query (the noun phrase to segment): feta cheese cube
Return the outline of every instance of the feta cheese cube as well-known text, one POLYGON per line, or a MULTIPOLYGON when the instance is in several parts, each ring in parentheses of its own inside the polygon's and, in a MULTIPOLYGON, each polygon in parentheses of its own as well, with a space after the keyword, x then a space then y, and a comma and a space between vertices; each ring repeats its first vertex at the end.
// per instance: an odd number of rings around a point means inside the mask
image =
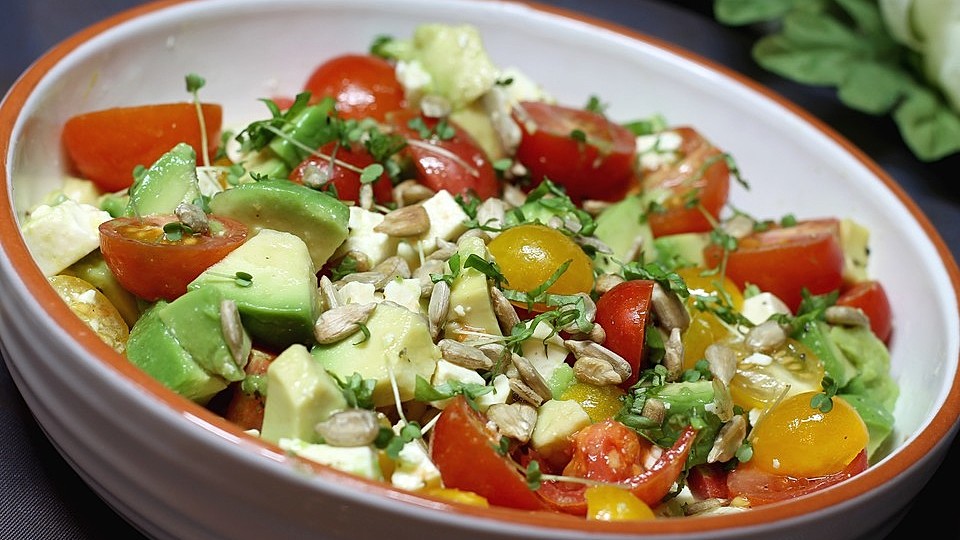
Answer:
POLYGON ((45 275, 50 276, 57 274, 99 247, 99 225, 111 219, 110 214, 94 206, 68 199, 54 205, 39 205, 30 214, 21 227, 22 234, 29 250, 45 275))

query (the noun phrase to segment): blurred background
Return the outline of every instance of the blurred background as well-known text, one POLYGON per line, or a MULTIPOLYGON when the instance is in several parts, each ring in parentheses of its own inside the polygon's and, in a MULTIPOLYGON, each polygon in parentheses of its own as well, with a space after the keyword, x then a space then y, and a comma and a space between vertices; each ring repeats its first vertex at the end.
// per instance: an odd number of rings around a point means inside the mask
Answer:
MULTIPOLYGON (((865 151, 910 194, 938 230, 954 254, 960 259, 960 196, 956 185, 960 178, 960 154, 930 163, 920 162, 905 146, 893 122, 887 117, 869 116, 843 107, 832 90, 795 84, 761 69, 750 57, 750 48, 759 35, 755 27, 730 28, 715 21, 712 0, 544 0, 540 3, 563 7, 617 23, 672 42, 763 83, 814 114, 865 151)), ((55 450, 31 417, 4 366, 0 366, 0 501, 0 537, 7 539, 66 539, 139 538, 139 534, 104 504, 55 450)), ((0 26, 0 93, 4 93, 22 72, 48 49, 79 30, 117 12, 146 2, 139 0, 4 0, 0 26)), ((960 446, 958 442, 948 456, 941 470, 924 490, 891 538, 904 538, 943 518, 941 493, 952 493, 953 479, 957 477, 960 446)))

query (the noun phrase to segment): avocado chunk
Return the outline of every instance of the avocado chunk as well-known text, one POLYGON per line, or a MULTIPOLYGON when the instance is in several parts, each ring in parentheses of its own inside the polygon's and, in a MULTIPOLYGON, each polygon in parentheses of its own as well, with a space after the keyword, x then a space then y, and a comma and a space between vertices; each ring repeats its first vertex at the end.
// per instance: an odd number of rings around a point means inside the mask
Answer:
POLYGON ((627 197, 603 210, 596 220, 595 236, 612 249, 612 255, 598 254, 595 260, 596 268, 602 272, 619 273, 621 265, 642 256, 642 261, 649 262, 653 257, 654 237, 645 216, 647 205, 645 197, 637 195, 627 197), (632 253, 639 238, 642 254, 632 253))
POLYGON ((549 461, 560 459, 568 459, 566 451, 569 447, 570 438, 578 431, 592 423, 588 414, 576 400, 562 400, 552 399, 543 403, 538 409, 538 417, 530 441, 531 446, 542 456, 549 461))
POLYGON ((379 453, 377 449, 371 445, 352 447, 337 447, 325 444, 309 443, 300 440, 284 438, 279 441, 280 448, 299 456, 353 475, 380 481, 385 480, 380 464, 379 453))
POLYGON ((315 268, 321 268, 348 235, 349 210, 344 203, 327 194, 287 180, 269 179, 251 183, 241 184, 217 194, 209 202, 213 214, 233 218, 247 225, 252 233, 265 229, 288 232, 300 237, 307 246, 315 268))
POLYGON ((338 384, 317 360, 313 357, 305 346, 294 343, 273 360, 267 370, 267 390, 261 436, 265 440, 276 443, 285 438, 297 439, 309 443, 320 442, 320 437, 315 428, 316 424, 329 418, 333 412, 347 408, 347 402, 338 384))
POLYGON ((160 318, 160 311, 168 305, 163 301, 159 301, 140 318, 130 331, 126 348, 126 357, 135 365, 165 386, 179 394, 202 405, 207 403, 212 397, 227 387, 225 380, 206 371, 197 362, 179 343, 160 318))
POLYGON ((696 267, 705 267, 705 261, 703 251, 710 242, 709 233, 685 233, 666 235, 654 239, 653 244, 656 260, 668 268, 675 268, 691 266, 696 267))
POLYGON ((855 327, 831 326, 829 336, 858 372, 840 391, 844 394, 857 394, 867 396, 881 404, 887 410, 892 412, 899 396, 899 387, 889 371, 890 363, 889 352, 884 343, 867 327, 855 327))
POLYGON ((205 287, 219 288, 224 297, 236 302, 243 325, 255 342, 277 350, 282 350, 295 343, 309 344, 314 341, 313 326, 319 314, 319 297, 316 270, 305 243, 297 235, 270 229, 262 229, 243 244, 203 272, 188 285, 188 291, 205 287), (253 276, 249 283, 234 279, 239 273, 253 276))
MULTIPOLYGON (((158 311, 159 318, 185 351, 192 356, 203 369, 230 382, 242 380, 245 376, 244 371, 233 354, 231 346, 224 335, 221 310, 224 297, 220 289, 213 287, 203 287, 189 291, 158 311)), ((241 327, 238 333, 241 341, 235 344, 238 358, 246 360, 250 353, 251 347, 250 338, 241 327)))
MULTIPOLYGON (((503 335, 491 302, 486 275, 474 268, 460 268, 451 285, 449 311, 444 329, 445 336, 452 339, 465 339, 475 332, 497 336, 503 335), (467 331, 471 334, 462 334, 467 331)), ((486 260, 486 247, 482 239, 475 237, 465 237, 458 246, 459 262, 462 267, 470 255, 475 255, 486 260)))
POLYGON ((196 151, 187 143, 178 143, 171 150, 164 154, 138 176, 129 190, 129 198, 125 213, 129 216, 144 216, 162 214, 173 214, 180 202, 193 203, 201 198, 196 168, 196 151))
POLYGON ((857 374, 856 368, 846 357, 830 336, 830 327, 825 321, 815 320, 805 324, 794 333, 793 337, 811 349, 819 358, 824 368, 824 372, 834 380, 839 388, 845 387, 857 374))
POLYGON ((401 401, 408 401, 414 397, 417 376, 429 381, 441 356, 439 347, 433 342, 427 321, 423 315, 389 301, 382 301, 377 304, 366 324, 369 337, 359 331, 336 343, 316 345, 310 352, 332 374, 344 380, 357 373, 364 379, 376 380, 372 398, 376 407, 392 405, 394 401, 392 381, 396 382, 397 390, 401 401))

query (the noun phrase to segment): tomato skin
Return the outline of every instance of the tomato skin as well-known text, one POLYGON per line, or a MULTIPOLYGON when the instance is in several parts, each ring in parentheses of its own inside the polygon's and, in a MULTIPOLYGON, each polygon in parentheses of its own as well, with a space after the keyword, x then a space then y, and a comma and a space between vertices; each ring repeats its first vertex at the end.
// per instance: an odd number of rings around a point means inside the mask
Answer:
MULTIPOLYGON (((223 414, 224 418, 236 424, 243 430, 255 429, 259 430, 262 428, 265 403, 265 397, 258 392, 247 393, 242 389, 243 381, 238 381, 231 384, 230 399, 223 414)), ((277 355, 273 353, 253 348, 251 352, 247 364, 244 369, 247 376, 265 376, 268 368, 277 355)))
MULTIPOLYGON (((775 227, 749 235, 739 240, 737 249, 729 253, 725 272, 742 290, 748 282, 777 296, 795 313, 801 301, 803 288, 816 295, 839 290, 843 283, 842 274, 844 260, 839 235, 839 220, 831 218, 802 221, 792 227, 775 227)), ((707 266, 714 267, 720 264, 723 254, 721 247, 713 243, 703 250, 707 266)))
POLYGON ((691 468, 688 473, 687 480, 687 484, 694 496, 701 500, 711 498, 717 498, 728 499, 730 494, 727 482, 728 473, 725 469, 723 464, 717 463, 704 463, 691 468))
POLYGON ((316 67, 304 85, 304 89, 311 92, 311 102, 315 103, 328 95, 336 100, 336 109, 342 118, 351 119, 373 118, 383 122, 387 113, 405 107, 404 88, 396 78, 393 65, 380 57, 364 54, 344 54, 330 59, 316 67))
POLYGON ((888 343, 893 330, 892 309, 887 295, 884 288, 880 282, 873 280, 855 284, 842 291, 836 303, 839 305, 860 308, 869 317, 871 330, 883 343, 888 343))
POLYGON ((691 232, 706 232, 713 229, 713 225, 697 206, 688 207, 688 201, 696 199, 701 207, 716 220, 728 199, 730 183, 730 171, 721 151, 715 147, 692 127, 682 126, 672 130, 683 138, 679 151, 682 156, 678 162, 655 169, 643 177, 641 182, 644 190, 667 190, 671 194, 661 205, 662 211, 650 212, 647 217, 654 237, 691 232))
POLYGON ((445 190, 454 195, 471 193, 481 200, 499 196, 501 186, 489 158, 472 136, 451 120, 447 119, 447 124, 454 128, 455 134, 450 138, 441 139, 433 136, 424 139, 421 133, 409 126, 409 122, 419 117, 430 130, 434 130, 438 124, 438 120, 420 115, 411 111, 396 111, 387 118, 396 131, 407 139, 408 145, 402 152, 413 162, 419 182, 435 191, 445 190), (448 154, 453 154, 457 159, 451 158, 448 154))
POLYGON ((527 101, 516 105, 512 116, 521 128, 522 136, 515 158, 529 170, 533 188, 546 178, 564 187, 568 196, 575 202, 590 199, 613 201, 619 200, 636 185, 634 165, 636 157, 635 137, 629 130, 594 112, 541 102, 527 101), (572 135, 576 130, 586 135, 586 141, 577 140, 572 135))
MULTIPOLYGON (((202 147, 200 125, 195 104, 187 102, 113 108, 80 114, 67 119, 62 134, 62 142, 72 165, 80 176, 93 182, 104 192, 113 192, 127 188, 132 184, 134 168, 140 165, 148 167, 177 144, 183 142, 192 146, 200 156, 202 147)), ((212 160, 218 143, 222 120, 222 107, 217 104, 202 104, 209 155, 212 160)))
POLYGON ((445 487, 476 493, 494 505, 530 510, 544 509, 544 505, 536 494, 529 489, 524 478, 508 459, 497 452, 497 444, 493 434, 485 426, 486 421, 482 414, 470 407, 463 396, 456 396, 444 409, 434 427, 430 442, 430 456, 440 471, 445 487))
MULTIPOLYGON (((673 447, 664 451, 649 469, 644 468, 642 462, 652 445, 648 440, 639 437, 633 430, 614 420, 609 420, 585 427, 575 435, 573 458, 564 470, 563 474, 619 484, 630 491, 633 495, 650 506, 658 504, 669 491, 682 472, 696 435, 696 430, 688 426, 676 441, 673 447)), ((562 512, 584 516, 588 511, 585 495, 587 488, 585 484, 545 481, 537 492, 551 508, 562 512)))
POLYGON ((644 368, 645 335, 646 327, 652 312, 651 300, 654 284, 652 280, 632 280, 618 284, 605 293, 597 300, 595 321, 603 328, 606 334, 604 346, 623 357, 632 367, 632 375, 619 386, 628 388, 637 382, 640 371, 644 368))
POLYGON ((140 298, 149 301, 165 300, 171 301, 184 294, 188 284, 207 268, 244 242, 248 234, 248 228, 238 221, 224 217, 211 218, 223 224, 224 231, 223 235, 191 236, 189 242, 180 241, 170 242, 158 240, 163 235, 162 226, 177 219, 174 215, 158 215, 140 218, 132 217, 115 218, 100 225, 99 229, 102 255, 108 267, 123 287, 140 298))
POLYGON ((868 462, 865 449, 840 472, 829 475, 809 478, 778 475, 765 472, 751 462, 741 463, 728 474, 727 482, 730 496, 741 496, 747 498, 753 507, 803 496, 828 487, 853 477, 867 469, 868 462))
MULTIPOLYGON (((326 184, 323 189, 328 189, 328 185, 332 184, 340 200, 358 203, 361 184, 359 173, 344 167, 336 163, 318 156, 309 156, 292 171, 288 177, 292 181, 303 185, 305 172, 311 167, 316 167, 330 172, 330 184, 326 184)), ((333 156, 337 160, 361 169, 375 163, 374 159, 363 149, 340 145, 335 141, 326 144, 319 148, 318 152, 328 156, 333 156)), ((385 171, 372 185, 375 202, 383 204, 393 201, 392 182, 385 171)))

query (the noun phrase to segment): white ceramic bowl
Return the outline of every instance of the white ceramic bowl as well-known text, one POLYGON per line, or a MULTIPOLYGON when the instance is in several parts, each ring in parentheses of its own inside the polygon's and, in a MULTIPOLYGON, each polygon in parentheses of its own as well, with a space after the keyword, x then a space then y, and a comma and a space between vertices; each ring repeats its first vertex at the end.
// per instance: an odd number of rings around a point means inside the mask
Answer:
POLYGON ((579 19, 558 10, 509 2, 442 0, 210 0, 202 2, 162 2, 127 11, 66 40, 33 65, 9 92, 0 110, 1 179, 6 197, 0 207, 0 318, 0 339, 13 377, 44 431, 85 479, 113 506, 148 535, 158 538, 546 538, 620 537, 669 538, 875 538, 888 531, 893 519, 937 469, 955 434, 960 406, 958 292, 960 285, 956 263, 928 221, 902 191, 868 158, 810 116, 744 79, 663 43, 657 43, 613 25, 579 19), (162 387, 108 348, 61 302, 30 257, 18 229, 24 211, 59 183, 65 162, 57 150, 61 125, 72 114, 114 106, 185 100, 183 76, 191 71, 205 76, 204 99, 224 103, 225 125, 239 125, 264 113, 258 97, 295 93, 319 60, 344 51, 364 51, 376 34, 409 35, 417 24, 429 21, 468 22, 478 27, 496 64, 521 68, 563 102, 577 104, 598 93, 610 105, 609 116, 626 120, 660 112, 673 123, 694 125, 716 144, 733 154, 753 190, 733 190, 735 204, 758 215, 849 216, 871 229, 871 274, 885 283, 894 309, 896 330, 891 346, 893 372, 903 391, 895 412, 897 450, 860 476, 814 495, 733 515, 636 523, 607 523, 501 509, 461 508, 409 494, 292 458, 162 387))

